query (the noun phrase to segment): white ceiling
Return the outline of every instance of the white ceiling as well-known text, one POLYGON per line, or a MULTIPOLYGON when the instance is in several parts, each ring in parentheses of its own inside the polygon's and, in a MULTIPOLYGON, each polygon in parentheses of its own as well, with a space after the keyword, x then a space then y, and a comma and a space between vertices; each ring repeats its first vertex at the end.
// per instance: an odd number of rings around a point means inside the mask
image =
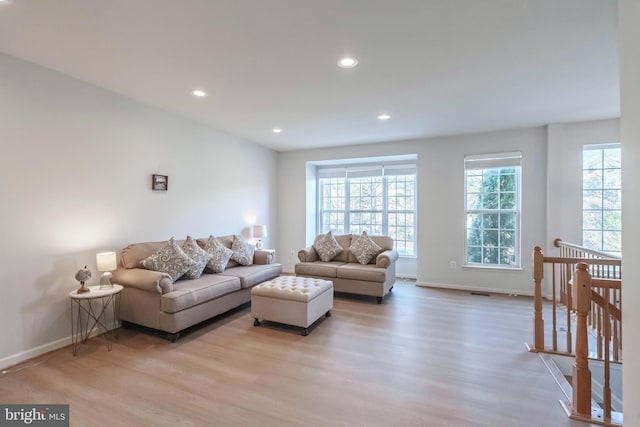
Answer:
POLYGON ((0 6, 0 50, 138 100, 209 124, 216 128, 279 150, 286 150, 405 139, 615 117, 619 116, 619 95, 617 41, 617 3, 613 0, 42 0, 13 0, 12 4, 0 6), (360 64, 351 70, 337 68, 336 61, 347 53, 358 58, 360 64), (209 97, 197 100, 189 92, 197 87, 208 91, 209 97), (383 112, 393 116, 384 123, 375 119, 383 112), (282 127, 283 133, 273 134, 273 127, 282 127))

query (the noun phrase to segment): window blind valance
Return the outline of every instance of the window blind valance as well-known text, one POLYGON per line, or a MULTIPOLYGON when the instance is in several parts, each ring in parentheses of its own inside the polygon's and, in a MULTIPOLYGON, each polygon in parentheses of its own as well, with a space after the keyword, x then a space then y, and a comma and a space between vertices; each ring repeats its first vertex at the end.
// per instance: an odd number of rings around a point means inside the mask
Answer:
POLYGON ((495 168, 502 167, 519 166, 521 165, 522 155, 520 152, 508 152, 506 153, 500 153, 476 155, 465 156, 464 162, 465 170, 476 169, 495 168))
POLYGON ((388 165, 367 165, 357 166, 335 167, 318 167, 317 172, 317 178, 357 178, 379 176, 416 175, 416 164, 390 164, 388 165))

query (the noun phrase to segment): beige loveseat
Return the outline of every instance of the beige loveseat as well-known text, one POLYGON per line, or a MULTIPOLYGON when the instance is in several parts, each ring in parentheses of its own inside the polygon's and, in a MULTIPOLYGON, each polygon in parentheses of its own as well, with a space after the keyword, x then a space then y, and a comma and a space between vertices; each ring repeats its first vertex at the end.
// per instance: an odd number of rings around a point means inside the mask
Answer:
MULTIPOLYGON (((180 279, 173 282, 169 274, 149 270, 142 268, 141 261, 153 254, 168 242, 132 243, 122 250, 118 269, 113 272, 112 282, 124 286, 121 297, 121 319, 124 325, 128 322, 167 332, 171 341, 177 340, 182 330, 246 303, 250 301, 252 286, 279 276, 283 270, 281 264, 273 263, 271 251, 254 250, 253 265, 243 266, 230 261, 223 273, 210 273, 206 271, 197 279, 180 279)), ((216 237, 226 248, 231 248, 233 236, 216 237)), ((197 239, 198 246, 204 247, 207 239, 197 239)))
POLYGON ((393 239, 387 236, 369 236, 381 249, 380 253, 372 258, 368 264, 362 265, 350 251, 351 244, 360 236, 348 234, 333 236, 342 248, 341 252, 328 262, 323 262, 313 245, 298 251, 298 258, 300 262, 295 265, 295 272, 297 276, 320 278, 333 281, 335 292, 341 292, 364 295, 375 296, 378 303, 382 303, 383 297, 391 291, 395 282, 395 270, 398 253, 393 247, 393 239))

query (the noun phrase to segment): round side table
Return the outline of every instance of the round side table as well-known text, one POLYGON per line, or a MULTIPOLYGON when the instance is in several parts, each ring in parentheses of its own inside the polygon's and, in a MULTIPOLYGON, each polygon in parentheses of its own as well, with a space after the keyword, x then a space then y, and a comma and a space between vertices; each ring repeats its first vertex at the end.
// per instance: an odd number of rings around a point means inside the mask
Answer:
POLYGON ((79 294, 76 290, 69 292, 71 307, 72 350, 74 357, 77 353, 77 350, 80 343, 85 343, 95 328, 98 327, 98 332, 102 331, 101 335, 105 338, 108 351, 111 351, 113 339, 117 338, 116 329, 118 325, 120 314, 120 303, 119 299, 123 286, 114 284, 112 288, 101 289, 100 286, 88 286, 89 292, 79 294))

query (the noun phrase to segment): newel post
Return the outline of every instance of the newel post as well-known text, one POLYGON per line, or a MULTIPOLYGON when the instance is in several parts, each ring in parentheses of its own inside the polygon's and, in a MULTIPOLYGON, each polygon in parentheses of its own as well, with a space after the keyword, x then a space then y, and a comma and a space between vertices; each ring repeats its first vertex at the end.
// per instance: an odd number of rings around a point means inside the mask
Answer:
POLYGON ((576 337, 576 344, 575 348, 576 352, 575 363, 573 369, 573 398, 572 413, 588 417, 591 417, 591 373, 588 366, 587 317, 589 313, 591 302, 591 277, 586 263, 578 263, 575 273, 574 290, 574 308, 577 314, 576 337))
POLYGON ((540 246, 535 246, 533 254, 533 267, 534 289, 534 348, 539 351, 544 351, 544 323, 542 313, 542 284, 544 264, 544 259, 540 246))

